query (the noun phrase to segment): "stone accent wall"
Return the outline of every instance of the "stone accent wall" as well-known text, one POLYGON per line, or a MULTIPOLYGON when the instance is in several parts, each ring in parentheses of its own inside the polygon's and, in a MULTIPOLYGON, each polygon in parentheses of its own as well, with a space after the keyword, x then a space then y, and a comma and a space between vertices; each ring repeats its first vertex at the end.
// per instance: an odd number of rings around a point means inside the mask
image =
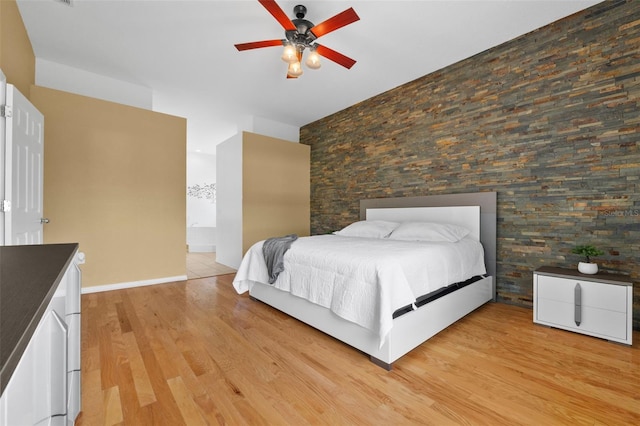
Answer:
POLYGON ((532 306, 532 270, 544 265, 575 268, 579 259, 569 251, 577 244, 595 244, 607 253, 598 259, 601 269, 630 275, 636 283, 634 295, 634 328, 640 329, 640 95, 640 1, 608 1, 360 103, 301 128, 301 143, 311 145, 311 222, 314 235, 336 230, 358 219, 359 199, 484 191, 498 191, 498 300, 526 306, 532 306))

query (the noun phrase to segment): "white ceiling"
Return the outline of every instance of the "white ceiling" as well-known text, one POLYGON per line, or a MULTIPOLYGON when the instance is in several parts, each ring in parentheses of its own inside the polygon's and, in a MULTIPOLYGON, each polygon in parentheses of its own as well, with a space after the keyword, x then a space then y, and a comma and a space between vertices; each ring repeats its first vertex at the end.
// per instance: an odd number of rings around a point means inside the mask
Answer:
POLYGON ((299 79, 285 79, 286 64, 280 60, 281 48, 274 47, 238 52, 234 47, 235 43, 284 38, 284 30, 257 0, 72 0, 72 8, 56 0, 17 0, 36 57, 150 88, 157 99, 163 99, 164 112, 188 118, 188 148, 212 152, 216 144, 233 135, 246 117, 260 117, 299 127, 480 52, 595 4, 601 0, 506 0, 342 1, 277 1, 290 18, 294 5, 302 3, 308 8, 307 19, 317 24, 350 7, 354 7, 361 20, 318 39, 323 44, 358 61, 350 71, 324 58, 321 70, 307 70, 299 79))

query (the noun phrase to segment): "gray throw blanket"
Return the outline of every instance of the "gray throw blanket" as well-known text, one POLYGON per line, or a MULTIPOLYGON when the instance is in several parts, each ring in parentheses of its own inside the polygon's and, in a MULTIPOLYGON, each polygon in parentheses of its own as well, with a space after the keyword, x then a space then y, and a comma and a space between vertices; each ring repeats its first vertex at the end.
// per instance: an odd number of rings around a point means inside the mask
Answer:
POLYGON ((278 276, 284 269, 283 257, 286 251, 290 248, 292 244, 298 237, 295 233, 281 237, 269 238, 263 243, 263 255, 267 266, 269 278, 268 280, 269 284, 273 284, 276 280, 278 276))

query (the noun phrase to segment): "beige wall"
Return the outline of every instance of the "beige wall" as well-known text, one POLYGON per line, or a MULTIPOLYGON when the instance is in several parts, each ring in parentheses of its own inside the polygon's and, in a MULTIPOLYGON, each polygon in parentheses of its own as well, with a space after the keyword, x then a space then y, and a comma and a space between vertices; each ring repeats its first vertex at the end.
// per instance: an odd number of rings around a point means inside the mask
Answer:
POLYGON ((44 229, 45 243, 62 242, 78 242, 87 256, 87 262, 83 267, 83 287, 185 275, 186 171, 186 120, 179 118, 35 86, 35 56, 15 0, 0 0, 0 66, 10 83, 16 86, 45 115, 44 214, 52 220, 44 229))
POLYGON ((28 98, 31 85, 35 83, 35 56, 15 0, 0 0, 0 67, 7 78, 7 82, 13 84, 22 94, 28 98))
POLYGON ((186 273, 185 247, 186 199, 186 119, 40 87, 34 85, 31 89, 31 101, 45 115, 44 213, 51 221, 45 228, 45 243, 66 242, 79 242, 81 250, 86 253, 87 262, 83 267, 83 287, 180 276, 186 273))
POLYGON ((294 233, 300 236, 309 236, 310 229, 310 147, 305 145, 243 131, 243 210, 243 254, 256 242, 271 237, 294 233))

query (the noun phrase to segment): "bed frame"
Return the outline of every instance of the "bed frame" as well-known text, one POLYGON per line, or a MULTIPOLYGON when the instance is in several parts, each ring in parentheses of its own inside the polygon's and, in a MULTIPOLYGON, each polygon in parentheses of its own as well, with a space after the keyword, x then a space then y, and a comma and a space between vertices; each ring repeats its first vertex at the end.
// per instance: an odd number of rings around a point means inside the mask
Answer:
POLYGON ((254 282, 249 295, 254 299, 259 300, 369 355, 372 362, 390 371, 393 362, 458 320, 490 300, 495 300, 496 248, 496 203, 497 195, 494 191, 480 193, 454 194, 418 197, 375 199, 362 200, 360 204, 360 219, 378 219, 402 221, 413 220, 452 223, 468 227, 473 235, 479 236, 485 251, 486 277, 394 319, 393 326, 384 344, 380 347, 377 335, 358 325, 340 318, 329 310, 266 284, 254 282), (460 208, 464 206, 478 206, 474 209, 460 208))

